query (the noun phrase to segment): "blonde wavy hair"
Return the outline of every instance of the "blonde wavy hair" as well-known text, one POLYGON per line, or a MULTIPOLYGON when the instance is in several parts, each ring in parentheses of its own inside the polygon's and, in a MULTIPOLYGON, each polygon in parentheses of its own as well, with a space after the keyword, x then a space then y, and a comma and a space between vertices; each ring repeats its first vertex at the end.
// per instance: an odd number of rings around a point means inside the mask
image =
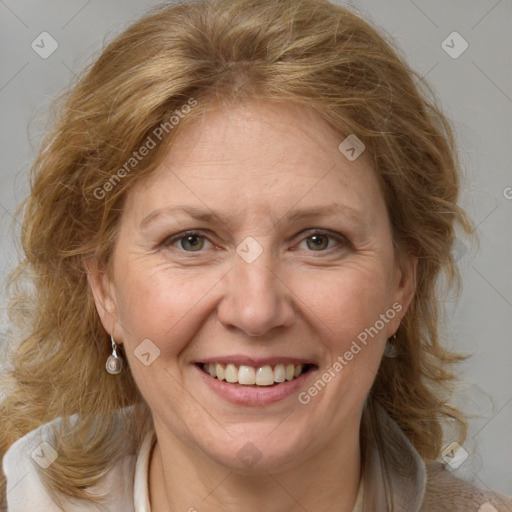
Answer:
POLYGON ((215 105, 229 106, 252 99, 303 105, 312 108, 341 135, 354 134, 363 141, 382 187, 391 221, 397 258, 410 254, 418 256, 417 287, 413 303, 399 328, 395 345, 399 357, 383 360, 371 393, 396 421, 425 460, 438 458, 442 445, 442 428, 446 420, 459 425, 461 440, 465 434, 465 418, 447 403, 454 380, 453 365, 461 357, 444 349, 439 330, 441 308, 435 288, 442 274, 451 285, 458 285, 458 272, 451 253, 457 223, 470 234, 471 222, 457 204, 459 189, 459 167, 452 131, 432 93, 389 40, 351 11, 323 0, 202 0, 173 5, 162 5, 133 24, 112 42, 58 103, 57 118, 34 163, 31 176, 31 192, 22 208, 22 243, 24 258, 10 279, 10 317, 24 335, 14 345, 1 385, 5 394, 0 406, 0 451, 2 455, 14 441, 39 426, 58 417, 76 416, 74 425, 64 421, 56 440, 59 457, 41 476, 51 493, 91 499, 87 488, 95 484, 122 455, 127 438, 111 436, 119 409, 134 405, 139 414, 125 426, 126 435, 139 438, 141 426, 150 415, 129 370, 113 377, 104 370, 111 344, 96 311, 86 273, 91 260, 107 271, 126 192, 159 165, 180 129, 215 105), (152 133, 193 98, 198 103, 135 167, 120 178, 119 170, 152 133))

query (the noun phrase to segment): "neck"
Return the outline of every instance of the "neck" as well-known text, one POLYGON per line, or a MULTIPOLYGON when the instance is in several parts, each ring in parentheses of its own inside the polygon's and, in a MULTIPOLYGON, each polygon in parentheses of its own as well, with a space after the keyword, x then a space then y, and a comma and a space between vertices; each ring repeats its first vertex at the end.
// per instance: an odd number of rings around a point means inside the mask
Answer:
POLYGON ((150 464, 149 489, 152 512, 176 512, 180 511, 197 512, 251 512, 255 510, 264 510, 268 512, 303 512, 307 510, 320 510, 342 512, 352 512, 356 500, 361 470, 359 438, 359 427, 350 429, 351 434, 344 430, 343 434, 312 457, 284 470, 274 469, 248 473, 243 473, 225 466, 179 442, 174 437, 166 438, 156 428, 158 440, 150 464))

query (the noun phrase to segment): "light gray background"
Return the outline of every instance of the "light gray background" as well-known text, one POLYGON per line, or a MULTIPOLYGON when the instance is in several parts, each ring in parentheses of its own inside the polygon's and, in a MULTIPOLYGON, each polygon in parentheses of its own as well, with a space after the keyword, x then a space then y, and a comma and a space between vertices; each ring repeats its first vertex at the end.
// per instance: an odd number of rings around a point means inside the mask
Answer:
MULTIPOLYGON (((361 0, 349 4, 394 37, 414 69, 425 75, 438 94, 445 110, 455 123, 465 175, 463 203, 474 219, 482 248, 477 254, 468 247, 468 242, 462 235, 456 247, 465 287, 458 305, 449 297, 448 332, 454 349, 475 354, 460 367, 466 385, 454 399, 468 411, 482 416, 472 422, 468 439, 463 447, 470 455, 454 473, 479 485, 512 495, 512 322, 512 245, 511 228, 512 206, 512 177, 510 169, 512 114, 512 0, 414 0, 361 0), (455 60, 440 45, 455 30, 469 43, 468 49, 455 60)), ((128 0, 0 0, 0 134, 0 238, 1 244, 0 269, 2 281, 17 258, 10 226, 15 207, 28 192, 27 174, 42 132, 49 102, 101 50, 102 46, 147 8, 160 2, 128 0), (58 49, 47 59, 41 58, 31 47, 31 43, 45 30, 58 42, 58 49)), ((0 306, 4 316, 6 299, 2 294, 0 306)), ((8 326, 2 315, 2 333, 8 326)), ((459 42, 452 42, 447 43, 460 49, 459 42)))

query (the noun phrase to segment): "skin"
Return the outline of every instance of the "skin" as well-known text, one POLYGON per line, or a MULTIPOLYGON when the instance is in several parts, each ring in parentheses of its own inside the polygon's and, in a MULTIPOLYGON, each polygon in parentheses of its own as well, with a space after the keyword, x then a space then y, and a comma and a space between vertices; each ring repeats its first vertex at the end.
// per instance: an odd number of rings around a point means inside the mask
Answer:
POLYGON ((415 262, 411 258, 398 266, 393 250, 391 229, 382 191, 365 153, 351 163, 337 148, 344 138, 307 107, 252 102, 235 108, 214 110, 184 126, 162 165, 151 176, 130 189, 122 216, 110 277, 95 268, 90 273, 90 282, 103 325, 124 348, 133 375, 152 412, 158 440, 150 464, 150 497, 154 511, 301 511, 305 510, 352 511, 360 479, 359 429, 363 406, 381 361, 386 340, 393 335, 414 294, 415 262), (255 357, 288 356, 304 358, 317 364, 299 391, 306 391, 350 346, 357 335, 373 324, 397 302, 403 309, 305 406, 298 401, 297 393, 270 405, 235 405, 209 389, 194 363, 203 358, 235 354, 255 357), (192 206, 221 215, 224 220, 197 221, 184 214, 158 214, 141 229, 141 222, 154 211, 180 205, 192 206), (338 212, 291 222, 285 218, 291 211, 334 204, 338 212), (151 366, 142 365, 133 352, 143 339, 149 339, 161 352, 151 366), (236 253, 237 246, 248 236, 255 238, 263 252, 250 264, 236 253), (255 446, 261 458, 249 468, 236 455, 249 441, 255 446), (199 251, 191 251, 187 239, 169 238, 186 230, 200 230, 199 251), (329 236, 312 239, 311 229, 325 230, 329 236))

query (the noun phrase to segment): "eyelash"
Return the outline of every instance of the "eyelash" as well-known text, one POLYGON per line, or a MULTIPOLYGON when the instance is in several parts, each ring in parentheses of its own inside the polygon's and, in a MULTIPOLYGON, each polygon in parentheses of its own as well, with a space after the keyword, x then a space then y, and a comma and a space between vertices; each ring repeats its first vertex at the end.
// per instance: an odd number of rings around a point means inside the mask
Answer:
MULTIPOLYGON (((197 251, 188 251, 182 248, 172 247, 175 243, 192 236, 203 238, 210 242, 205 234, 200 231, 194 231, 192 230, 179 233, 178 234, 166 237, 160 245, 163 248, 171 248, 178 249, 182 252, 194 254, 203 252, 203 248, 197 251)), ((334 233, 319 229, 314 229, 307 232, 309 235, 302 239, 301 242, 306 240, 314 236, 319 235, 325 236, 338 242, 336 246, 317 251, 308 251, 313 253, 315 252, 322 253, 329 252, 333 249, 340 248, 339 246, 350 246, 350 242, 346 238, 346 237, 338 233, 334 233)))

